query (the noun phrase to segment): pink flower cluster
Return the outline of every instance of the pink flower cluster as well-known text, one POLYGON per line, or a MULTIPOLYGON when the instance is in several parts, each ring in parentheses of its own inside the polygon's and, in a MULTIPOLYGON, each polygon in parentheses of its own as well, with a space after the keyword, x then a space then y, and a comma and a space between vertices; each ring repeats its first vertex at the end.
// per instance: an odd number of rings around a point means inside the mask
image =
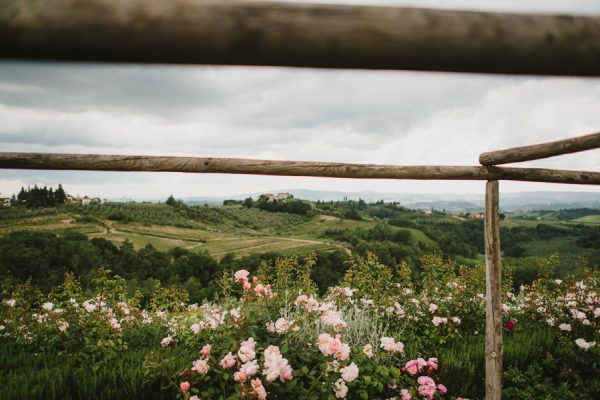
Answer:
POLYGON ((278 378, 282 382, 290 381, 293 377, 293 370, 289 364, 287 359, 283 358, 283 357, 278 346, 274 346, 270 345, 265 349, 264 354, 263 375, 265 375, 267 381, 271 382, 278 378))
MULTIPOLYGON (((255 285, 253 290, 256 295, 265 297, 270 298, 274 297, 270 284, 264 285, 258 281, 255 276, 252 281, 255 285)), ((235 282, 242 282, 243 291, 248 292, 252 290, 252 285, 249 280, 249 272, 245 270, 239 270, 234 274, 235 282)))
POLYGON ((383 337, 380 339, 380 343, 381 341, 380 347, 386 351, 391 354, 398 352, 400 353, 404 351, 404 344, 401 342, 396 342, 394 338, 388 337, 383 337))
POLYGON ((431 371, 437 370, 438 366, 438 359, 432 357, 427 360, 420 358, 408 361, 402 369, 402 371, 408 372, 412 376, 416 375, 426 368, 431 371))
POLYGON ((335 359, 341 361, 349 359, 350 353, 350 346, 347 344, 342 342, 341 335, 339 334, 334 337, 327 333, 323 333, 318 336, 319 349, 323 355, 333 355, 335 359))
MULTIPOLYGON (((247 393, 259 399, 266 399, 267 393, 260 379, 256 378, 249 381, 250 385, 247 386, 248 379, 258 374, 260 367, 256 358, 256 342, 252 337, 240 343, 240 348, 237 353, 238 361, 234 355, 230 352, 220 360, 220 364, 223 369, 229 369, 239 364, 239 370, 234 373, 233 379, 242 385, 242 393, 244 397, 247 393)), ((293 379, 293 370, 289 364, 288 360, 283 357, 280 351, 279 347, 270 345, 264 351, 263 374, 269 382, 279 379, 282 383, 293 379)))
POLYGON ((316 311, 319 307, 319 302, 312 296, 308 297, 307 295, 299 295, 294 302, 296 305, 300 305, 304 304, 306 311, 311 312, 316 311))
MULTIPOLYGON (((247 340, 240 343, 240 348, 238 351, 237 355, 241 363, 240 369, 234 373, 234 380, 241 383, 245 382, 247 378, 256 375, 259 370, 258 362, 255 358, 256 354, 255 350, 256 342, 253 338, 248 338, 247 340)), ((227 361, 230 352, 221 362, 221 364, 230 365, 232 361, 227 361)))
POLYGON ((429 376, 420 376, 417 381, 419 385, 418 393, 428 400, 432 399, 439 388, 440 394, 445 394, 447 391, 446 387, 442 384, 436 385, 435 381, 429 376))
POLYGON ((209 370, 209 366, 208 361, 210 353, 212 347, 209 343, 201 348, 200 355, 200 359, 194 361, 193 366, 191 370, 197 373, 202 375, 206 374, 209 370))

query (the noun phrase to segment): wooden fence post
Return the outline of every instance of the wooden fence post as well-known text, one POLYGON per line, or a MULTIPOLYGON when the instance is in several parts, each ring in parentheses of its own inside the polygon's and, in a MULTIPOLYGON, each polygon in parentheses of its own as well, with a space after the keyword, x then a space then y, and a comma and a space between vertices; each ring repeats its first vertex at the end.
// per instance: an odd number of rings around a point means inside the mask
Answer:
POLYGON ((495 179, 486 182, 485 215, 484 225, 485 233, 486 270, 486 338, 485 342, 486 372, 486 400, 500 400, 502 387, 502 303, 501 280, 501 262, 499 228, 499 183, 495 179))

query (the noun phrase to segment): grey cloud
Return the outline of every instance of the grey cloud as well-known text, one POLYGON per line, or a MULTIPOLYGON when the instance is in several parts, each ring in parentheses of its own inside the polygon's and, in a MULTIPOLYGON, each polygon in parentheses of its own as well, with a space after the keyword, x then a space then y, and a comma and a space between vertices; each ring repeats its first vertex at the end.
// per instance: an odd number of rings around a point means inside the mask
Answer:
POLYGON ((191 112, 198 107, 214 106, 228 94, 218 87, 218 82, 211 78, 209 74, 196 74, 193 67, 136 66, 126 65, 113 66, 107 65, 48 63, 1 62, 0 70, 0 103, 17 107, 56 110, 73 113, 94 110, 104 110, 108 112, 134 112, 157 116, 174 116, 191 112))

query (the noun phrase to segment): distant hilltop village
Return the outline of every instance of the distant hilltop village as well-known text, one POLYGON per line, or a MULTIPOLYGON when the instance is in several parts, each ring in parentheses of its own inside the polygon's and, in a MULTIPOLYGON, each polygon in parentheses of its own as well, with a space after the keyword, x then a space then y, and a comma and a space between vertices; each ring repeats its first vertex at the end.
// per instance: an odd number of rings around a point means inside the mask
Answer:
POLYGON ((50 207, 62 204, 77 204, 86 205, 103 203, 102 199, 95 197, 91 198, 87 196, 81 197, 79 195, 75 196, 66 193, 60 183, 55 191, 53 188, 33 186, 35 187, 22 188, 16 196, 8 197, 0 197, 0 206, 8 207, 22 205, 29 207, 50 207))
POLYGON ((66 199, 66 203, 73 204, 89 205, 90 204, 102 204, 103 200, 97 197, 89 198, 88 196, 80 197, 75 197, 67 194, 66 199))
POLYGON ((270 193, 262 194, 259 196, 259 200, 266 200, 269 202, 275 201, 279 201, 292 199, 295 197, 290 193, 284 192, 286 193, 279 193, 276 195, 270 193))

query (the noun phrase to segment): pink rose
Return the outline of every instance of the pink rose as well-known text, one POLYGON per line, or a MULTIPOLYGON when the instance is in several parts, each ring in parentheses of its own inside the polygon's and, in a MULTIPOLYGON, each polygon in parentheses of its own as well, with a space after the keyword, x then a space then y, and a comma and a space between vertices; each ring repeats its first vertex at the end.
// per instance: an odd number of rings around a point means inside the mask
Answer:
POLYGON ((203 347, 200 352, 200 355, 203 357, 207 357, 210 353, 211 349, 211 345, 209 344, 208 344, 204 346, 203 347))
POLYGON ((411 396, 407 389, 402 389, 400 392, 400 393, 402 400, 411 400, 411 396))
POLYGON ((195 371, 200 374, 205 374, 208 372, 209 368, 208 361, 203 359, 200 359, 193 362, 193 366, 192 370, 195 371))
POLYGON ((180 383, 180 390, 183 392, 187 392, 190 388, 190 383, 186 381, 180 383))
POLYGON ((236 363, 236 361, 231 352, 229 352, 220 362, 220 364, 223 369, 227 369, 233 367, 236 363))
POLYGON ((436 358, 429 358, 429 360, 427 362, 427 366, 428 366, 430 371, 433 370, 437 370, 438 366, 438 359, 436 358))
POLYGON ((241 280, 242 281, 247 281, 249 274, 249 272, 245 270, 241 269, 243 270, 239 270, 234 274, 235 280, 236 282, 241 280))
POLYGON ((294 302, 296 303, 294 304, 300 304, 308 301, 308 296, 306 295, 299 295, 294 302))
POLYGON ((447 388, 442 384, 438 384, 438 388, 439 390, 442 394, 446 394, 447 392, 447 388))
POLYGON ((435 386, 435 382, 431 377, 427 376, 420 376, 417 381, 419 385, 431 385, 435 386))
POLYGON ((259 400, 263 400, 266 399, 267 395, 266 391, 261 381, 258 378, 251 381, 251 385, 255 394, 256 394, 259 400))
POLYGON ((416 375, 419 371, 419 367, 418 362, 417 360, 409 360, 405 365, 404 370, 406 371, 412 376, 416 375))

